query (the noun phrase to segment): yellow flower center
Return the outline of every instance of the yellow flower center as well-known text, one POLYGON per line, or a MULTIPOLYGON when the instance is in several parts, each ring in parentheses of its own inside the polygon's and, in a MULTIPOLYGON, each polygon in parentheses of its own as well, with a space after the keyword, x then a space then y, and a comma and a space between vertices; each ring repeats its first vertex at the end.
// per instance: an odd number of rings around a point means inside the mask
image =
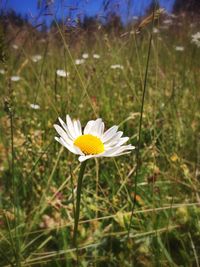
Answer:
POLYGON ((88 155, 92 155, 99 154, 103 152, 104 152, 104 146, 102 142, 98 137, 88 134, 80 136, 74 141, 74 145, 78 147, 84 154, 88 155))

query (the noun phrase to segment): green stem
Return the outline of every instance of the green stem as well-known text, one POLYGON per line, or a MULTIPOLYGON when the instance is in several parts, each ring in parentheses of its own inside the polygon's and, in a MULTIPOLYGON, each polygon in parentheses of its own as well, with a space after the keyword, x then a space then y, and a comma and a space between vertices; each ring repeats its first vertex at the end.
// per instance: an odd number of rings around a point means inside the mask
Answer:
POLYGON ((77 236, 78 226, 80 210, 81 191, 82 187, 82 182, 84 174, 87 161, 85 161, 81 163, 81 165, 78 179, 77 192, 76 206, 75 213, 74 229, 73 234, 73 244, 76 248, 76 244, 77 236))
POLYGON ((55 102, 57 102, 57 73, 55 73, 55 79, 54 88, 54 92, 55 102))
POLYGON ((128 227, 128 232, 127 236, 129 240, 131 227, 134 211, 136 203, 137 185, 138 173, 140 166, 140 160, 141 162, 140 156, 141 138, 142 125, 143 119, 144 103, 146 91, 148 74, 149 65, 151 50, 152 39, 153 33, 152 35, 153 30, 154 20, 154 14, 155 10, 153 10, 153 15, 151 29, 149 44, 147 58, 145 73, 143 89, 142 97, 142 101, 140 115, 139 130, 138 143, 136 153, 136 168, 135 173, 134 194, 134 198, 131 210, 131 214, 128 227))

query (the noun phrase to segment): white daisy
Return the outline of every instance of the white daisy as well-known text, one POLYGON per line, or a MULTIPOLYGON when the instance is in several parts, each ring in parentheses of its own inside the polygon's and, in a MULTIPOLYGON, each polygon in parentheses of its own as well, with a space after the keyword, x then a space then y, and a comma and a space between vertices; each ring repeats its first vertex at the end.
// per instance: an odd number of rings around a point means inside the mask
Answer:
POLYGON ((5 70, 4 69, 0 69, 0 74, 4 75, 5 74, 5 70))
POLYGON ((11 76, 10 80, 11 78, 11 82, 12 81, 16 82, 20 80, 21 78, 18 76, 11 76))
POLYGON ((198 33, 192 35, 192 40, 190 41, 196 45, 198 46, 196 47, 200 47, 200 32, 196 32, 198 33))
POLYGON ((165 19, 163 22, 163 23, 168 25, 173 23, 174 22, 170 19, 165 19))
POLYGON ((86 61, 83 59, 76 59, 75 62, 76 65, 79 65, 84 63, 86 61))
POLYGON ((12 45, 13 49, 18 50, 19 46, 18 48, 18 45, 14 44, 12 45))
POLYGON ((160 25, 159 28, 163 30, 168 30, 169 29, 169 25, 160 25))
POLYGON ((69 76, 69 72, 64 71, 66 70, 58 69, 56 72, 57 75, 61 77, 68 77, 69 76))
POLYGON ((124 67, 123 66, 119 64, 114 64, 116 65, 111 65, 110 68, 113 69, 123 69, 124 67))
POLYGON ((177 15, 173 14, 170 14, 169 16, 174 19, 177 18, 177 15))
POLYGON ((153 29, 153 33, 157 34, 158 32, 159 34, 159 29, 155 27, 153 29))
POLYGON ((176 51, 180 51, 180 52, 184 51, 184 47, 182 46, 176 46, 175 49, 176 51))
POLYGON ((42 58, 42 56, 38 54, 34 55, 31 57, 31 59, 32 61, 36 63, 37 62, 41 60, 42 58))
POLYGON ((40 108, 41 107, 37 104, 30 104, 30 106, 32 109, 39 110, 40 108))
POLYGON ((99 59, 100 57, 101 56, 97 54, 93 54, 93 58, 95 59, 99 59))
POLYGON ((130 144, 128 145, 122 145, 128 141, 129 137, 122 137, 123 133, 122 131, 118 131, 118 126, 113 126, 104 133, 104 123, 101 118, 94 120, 88 121, 83 131, 79 120, 73 120, 73 122, 68 114, 66 117, 66 123, 60 118, 58 118, 60 123, 62 127, 56 124, 54 126, 56 130, 60 137, 55 137, 55 140, 65 147, 70 151, 75 154, 79 155, 79 161, 82 162, 90 158, 99 157, 110 157, 119 156, 125 154, 130 153, 130 151, 136 148, 130 144))
POLYGON ((88 59, 89 58, 89 54, 88 53, 84 53, 82 56, 83 59, 88 59))

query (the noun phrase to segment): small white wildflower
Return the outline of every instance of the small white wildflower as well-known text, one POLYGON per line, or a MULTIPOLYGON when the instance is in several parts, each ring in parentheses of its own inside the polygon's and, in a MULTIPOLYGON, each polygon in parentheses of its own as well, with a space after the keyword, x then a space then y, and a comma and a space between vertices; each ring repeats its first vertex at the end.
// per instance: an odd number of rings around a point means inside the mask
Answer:
POLYGON ((11 76, 10 80, 11 78, 11 82, 12 81, 16 82, 20 80, 21 78, 18 76, 11 76))
POLYGON ((180 52, 184 51, 184 47, 182 46, 176 46, 175 49, 176 51, 180 51, 180 52))
POLYGON ((2 171, 3 172, 5 168, 4 166, 0 166, 0 171, 2 171))
POLYGON ((123 69, 124 67, 123 66, 119 64, 114 64, 116 65, 111 65, 110 68, 113 69, 123 69))
POLYGON ((153 29, 153 33, 155 33, 155 34, 159 33, 159 31, 155 26, 153 29))
POLYGON ((39 110, 40 108, 41 107, 37 104, 30 104, 30 107, 35 110, 39 110))
POLYGON ((80 65, 84 63, 86 61, 83 59, 76 59, 75 62, 76 65, 80 65))
POLYGON ((165 19, 163 22, 163 23, 168 25, 173 23, 174 22, 170 19, 165 19))
POLYGON ((69 72, 64 71, 66 70, 58 69, 56 72, 57 75, 61 77, 68 77, 69 76, 69 72))
POLYGON ((159 29, 160 28, 162 30, 168 30, 169 29, 169 25, 160 25, 159 29))
POLYGON ((39 42, 43 43, 47 43, 46 42, 45 38, 43 38, 39 40, 39 42))
POLYGON ((164 108, 165 105, 163 101, 160 106, 162 107, 160 108, 164 108))
POLYGON ((192 35, 192 38, 191 42, 193 43, 198 47, 200 47, 200 32, 196 32, 198 33, 192 35))
POLYGON ((5 70, 4 69, 0 69, 0 74, 4 75, 5 74, 5 70))
POLYGON ((82 58, 86 59, 90 58, 89 57, 88 53, 84 53, 82 56, 82 58))
POLYGON ((14 44, 12 45, 13 49, 17 50, 19 48, 18 45, 14 44))
POLYGON ((42 56, 38 54, 36 55, 35 55, 31 57, 32 61, 36 63, 37 62, 41 60, 42 58, 42 56))
POLYGON ((93 58, 95 59, 99 59, 100 57, 101 56, 97 54, 93 54, 93 58))
POLYGON ((171 15, 170 13, 170 17, 174 19, 177 18, 177 15, 176 15, 172 13, 171 15))
POLYGON ((132 16, 133 20, 138 20, 138 16, 133 16, 133 18, 132 16))

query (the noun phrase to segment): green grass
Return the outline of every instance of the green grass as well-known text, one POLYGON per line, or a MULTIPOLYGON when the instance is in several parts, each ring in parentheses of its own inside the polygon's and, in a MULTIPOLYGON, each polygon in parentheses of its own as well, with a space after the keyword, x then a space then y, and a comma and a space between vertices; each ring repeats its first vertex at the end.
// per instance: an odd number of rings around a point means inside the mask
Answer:
POLYGON ((6 74, 0 76, 1 92, 5 108, 0 110, 0 149, 1 177, 0 206, 1 210, 0 255, 0 266, 74 266, 78 258, 79 266, 199 266, 200 244, 199 178, 200 158, 199 134, 200 130, 200 90, 199 66, 200 50, 190 43, 190 36, 195 30, 185 23, 177 34, 175 26, 169 30, 161 30, 159 34, 153 34, 149 64, 140 142, 140 158, 136 165, 136 152, 117 158, 92 160, 88 161, 83 181, 78 238, 78 251, 72 247, 74 216, 74 199, 76 192, 77 179, 80 165, 76 157, 53 140, 56 133, 53 126, 59 116, 64 119, 66 114, 80 119, 84 126, 88 120, 100 117, 104 120, 107 128, 113 125, 119 125, 125 136, 130 136, 130 143, 138 147, 138 133, 150 34, 149 29, 145 29, 138 35, 127 35, 120 37, 95 34, 96 41, 92 43, 82 36, 78 47, 69 46, 61 31, 61 44, 42 42, 31 40, 29 45, 21 45, 18 51, 8 47, 9 58, 1 68, 7 68, 6 74), (137 196, 130 227, 130 235, 127 239, 135 188, 135 171, 137 167, 137 196), (79 58, 83 52, 88 52, 90 56, 83 65, 78 66, 74 65, 74 59, 79 58), (55 77, 55 69, 64 69, 70 72, 69 78, 55 77), (37 53, 43 55, 43 59, 35 64, 29 58, 37 53), (9 76, 19 74, 21 78, 20 82, 9 82, 9 76), (125 68, 114 70, 109 67, 113 64, 121 64, 125 68), (32 102, 41 105, 39 110, 30 109, 32 102), (179 52, 174 49, 178 45, 184 46, 184 52, 179 52), (92 53, 100 54, 100 59, 92 59, 92 53))

